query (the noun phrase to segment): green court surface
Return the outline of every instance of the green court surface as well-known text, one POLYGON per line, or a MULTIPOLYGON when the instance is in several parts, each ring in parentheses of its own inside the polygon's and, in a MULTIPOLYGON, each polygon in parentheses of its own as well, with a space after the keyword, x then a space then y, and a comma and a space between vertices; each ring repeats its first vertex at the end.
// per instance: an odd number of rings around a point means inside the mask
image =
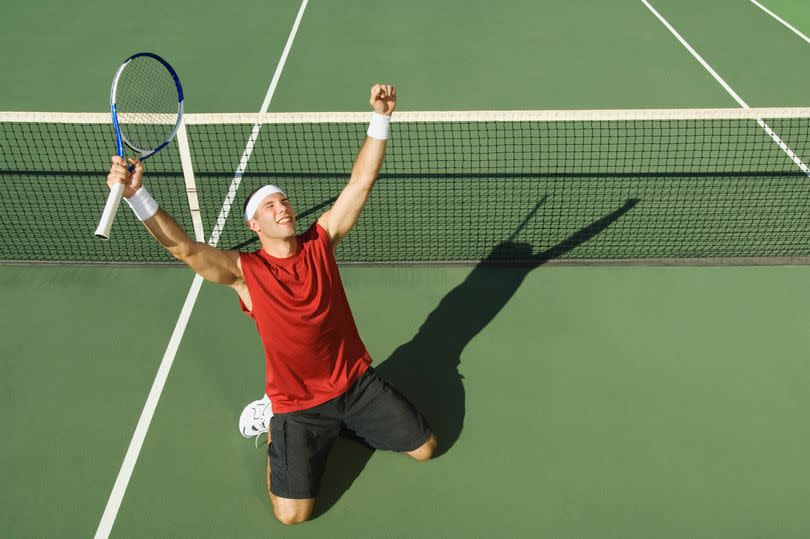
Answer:
MULTIPOLYGON (((343 266, 341 272, 356 321, 376 366, 424 412, 440 440, 440 457, 424 464, 342 439, 331 456, 313 521, 287 528, 274 520, 264 486, 264 450, 237 434, 241 408, 263 392, 264 358, 253 322, 241 313, 233 291, 205 283, 195 304, 112 526, 109 537, 321 537, 798 538, 810 536, 808 445, 810 270, 807 266, 566 266, 539 263, 523 267, 461 266, 375 267, 343 266)), ((269 111, 363 111, 371 83, 389 80, 399 86, 400 110, 547 109, 733 107, 738 105, 640 1, 411 2, 406 5, 313 1, 307 5, 269 111)), ((140 416, 192 283, 193 273, 185 268, 0 265, 0 419, 0 529, 6 537, 86 537, 96 534, 140 416)), ((0 90, 0 110, 104 112, 110 75, 121 58, 146 48, 165 55, 183 76, 189 112, 259 111, 301 2, 297 1, 138 5, 161 15, 151 23, 97 1, 76 5, 11 1, 0 24, 1 65, 6 81, 0 90)), ((652 0, 652 4, 750 106, 807 106, 809 45, 747 0, 684 1, 652 0)), ((589 249, 612 236, 611 224, 583 236, 575 232, 622 206, 624 191, 614 205, 582 216, 542 209, 539 219, 565 223, 547 245, 589 249)), ((762 2, 802 32, 810 32, 810 7, 795 0, 762 2)), ((203 193, 207 234, 225 189, 219 184, 203 193)), ((70 243, 70 227, 49 222, 55 236, 70 243)), ((491 207, 467 220, 498 220, 491 207)), ((98 163, 101 199, 106 163, 98 163)), ((761 235, 759 249, 780 239, 761 235)), ((785 210, 806 216, 805 206, 785 210)), ((538 203, 528 197, 508 205, 538 203)))
MULTIPOLYGON (((260 388, 261 351, 248 319, 236 311, 236 297, 228 290, 205 285, 113 531, 115 536, 251 537, 273 532, 295 537, 344 536, 451 536, 532 535, 541 532, 567 537, 757 537, 801 537, 810 524, 802 508, 809 493, 802 411, 808 407, 806 309, 809 299, 806 268, 546 268, 533 270, 513 268, 344 268, 343 275, 358 323, 380 371, 404 388, 444 436, 446 453, 432 462, 418 465, 399 455, 369 452, 349 441, 338 447, 324 487, 330 508, 315 521, 290 531, 271 521, 263 488, 262 453, 235 432, 235 418, 244 398, 260 388)), ((95 525, 94 507, 103 502, 133 424, 174 313, 155 307, 178 299, 176 292, 191 276, 186 270, 101 270, 2 267, 3 296, 12 300, 3 322, 25 346, 2 351, 7 361, 4 390, 12 415, 4 454, 15 466, 4 468, 4 507, 12 510, 5 525, 19 536, 82 536, 95 525), (86 314, 104 303, 104 295, 117 295, 125 307, 120 320, 86 314), (49 330, 48 343, 18 322, 25 311, 49 330), (142 354, 121 350, 133 325, 143 346, 142 354), (78 311, 89 327, 67 332, 64 321, 78 311), (48 506, 51 518, 41 519, 42 505, 48 506)))

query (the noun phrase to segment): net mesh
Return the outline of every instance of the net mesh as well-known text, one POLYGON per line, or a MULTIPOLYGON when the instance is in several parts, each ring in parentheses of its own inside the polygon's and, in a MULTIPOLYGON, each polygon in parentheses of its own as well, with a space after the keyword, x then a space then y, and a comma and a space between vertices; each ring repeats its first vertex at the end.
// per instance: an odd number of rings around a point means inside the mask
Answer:
MULTIPOLYGON (((747 117, 728 117, 728 111, 672 113, 665 118, 621 118, 611 111, 572 118, 533 119, 531 113, 480 113, 448 118, 441 113, 404 115, 395 123, 380 178, 356 227, 337 249, 340 262, 430 262, 552 258, 612 260, 755 257, 801 257, 810 255, 810 181, 805 164, 810 158, 810 110, 783 109, 789 114, 777 115, 772 111, 746 111, 747 117)), ((103 182, 113 142, 111 130, 101 114, 97 123, 69 121, 9 121, 0 116, 0 205, 0 260, 160 263, 174 262, 127 210, 120 212, 108 243, 95 240, 92 234, 107 193, 103 182)), ((299 232, 330 206, 345 184, 366 129, 368 115, 340 115, 284 119, 284 115, 187 115, 188 150, 193 165, 204 231, 210 235, 220 222, 218 247, 251 250, 259 247, 240 215, 244 197, 261 184, 274 183, 286 191, 300 215, 299 232), (232 209, 225 204, 237 170, 241 170, 232 209), (246 167, 240 165, 250 147, 246 167)), ((192 224, 177 142, 148 161, 146 182, 156 199, 189 232, 192 224)))

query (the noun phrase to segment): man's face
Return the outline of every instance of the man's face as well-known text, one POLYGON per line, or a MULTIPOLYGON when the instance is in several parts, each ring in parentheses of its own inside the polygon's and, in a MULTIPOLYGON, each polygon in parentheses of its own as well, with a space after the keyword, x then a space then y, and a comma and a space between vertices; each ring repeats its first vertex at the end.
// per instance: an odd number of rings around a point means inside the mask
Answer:
POLYGON ((259 205, 253 217, 248 223, 249 228, 260 234, 263 234, 270 239, 286 239, 295 235, 295 212, 289 200, 282 193, 274 193, 264 198, 259 205))

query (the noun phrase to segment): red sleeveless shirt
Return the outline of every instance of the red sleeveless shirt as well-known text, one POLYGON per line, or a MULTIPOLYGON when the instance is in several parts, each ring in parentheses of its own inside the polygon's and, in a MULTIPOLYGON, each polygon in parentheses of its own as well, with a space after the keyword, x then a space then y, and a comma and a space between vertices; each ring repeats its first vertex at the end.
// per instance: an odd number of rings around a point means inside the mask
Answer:
POLYGON ((304 233, 298 236, 299 246, 296 254, 287 258, 276 258, 261 250, 251 253, 240 253, 242 271, 252 302, 252 312, 240 301, 241 309, 255 320, 266 354, 266 392, 272 403, 274 413, 284 413, 311 408, 341 395, 363 374, 371 363, 371 359, 359 335, 344 290, 328 233, 316 222, 304 233))

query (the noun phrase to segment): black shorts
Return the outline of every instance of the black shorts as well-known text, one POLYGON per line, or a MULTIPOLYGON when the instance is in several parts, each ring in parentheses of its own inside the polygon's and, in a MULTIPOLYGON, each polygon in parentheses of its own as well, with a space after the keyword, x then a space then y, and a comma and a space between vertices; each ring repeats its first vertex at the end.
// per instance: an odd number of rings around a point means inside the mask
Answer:
POLYGON ((429 439, 431 432, 425 420, 407 400, 388 382, 379 376, 371 367, 341 396, 309 409, 274 415, 270 421, 271 443, 268 449, 270 464, 270 490, 276 496, 293 499, 315 498, 330 448, 344 428, 374 448, 402 452, 408 452, 417 449, 429 439))

